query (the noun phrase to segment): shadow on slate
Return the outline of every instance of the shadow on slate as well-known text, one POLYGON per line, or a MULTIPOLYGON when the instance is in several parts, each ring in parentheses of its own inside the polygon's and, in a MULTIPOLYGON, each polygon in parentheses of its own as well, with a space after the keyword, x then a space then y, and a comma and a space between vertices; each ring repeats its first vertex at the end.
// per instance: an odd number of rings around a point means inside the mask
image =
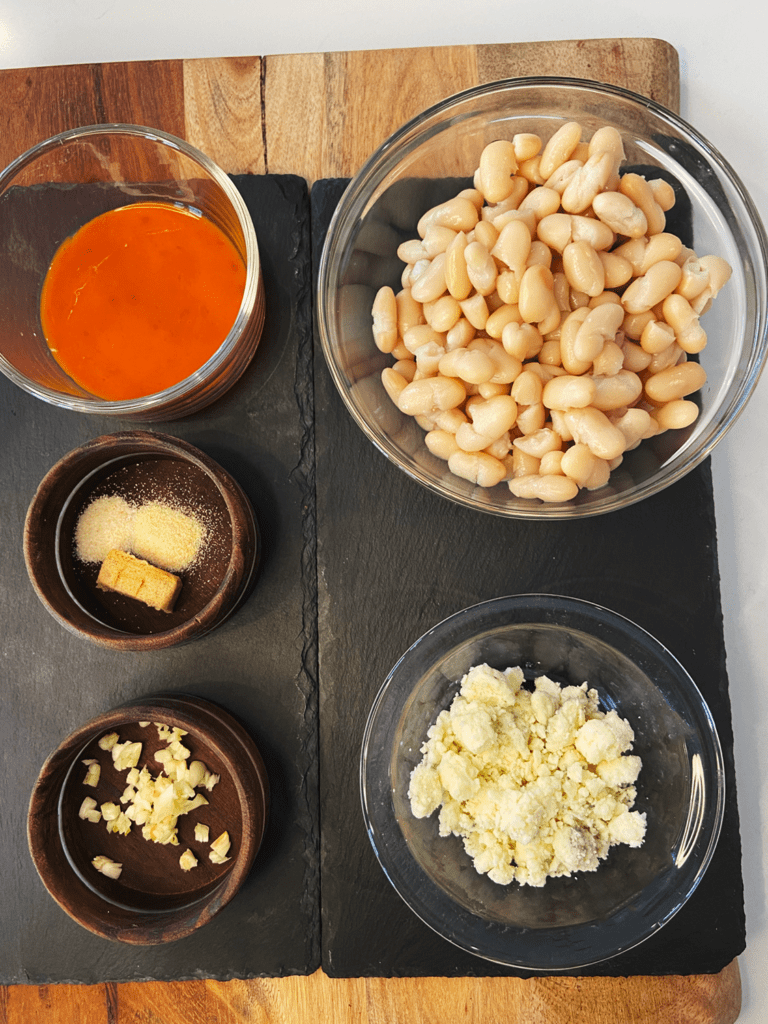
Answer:
MULTIPOLYGON (((459 950, 430 930, 403 904, 377 863, 364 828, 359 795, 358 768, 363 727, 376 693, 398 658, 421 634, 448 615, 483 600, 511 593, 558 593, 593 601, 629 617, 657 637, 683 663, 705 696, 717 724, 725 759, 727 794, 724 828, 710 868, 686 906, 655 937, 616 958, 572 974, 608 976, 717 973, 746 948, 741 853, 719 580, 714 502, 709 460, 662 493, 621 511, 580 521, 543 522, 507 520, 461 508, 421 488, 380 454, 357 427, 334 387, 316 337, 315 374, 319 640, 322 857, 322 961, 329 976, 538 976, 533 972, 505 968, 459 950)), ((347 181, 331 179, 314 184, 311 194, 313 268, 316 277, 324 236, 347 181)))
POLYGON ((0 850, 4 887, 0 921, 0 980, 3 984, 240 978, 314 973, 320 963, 316 625, 310 231, 307 183, 296 176, 235 176, 256 227, 265 285, 266 321, 259 349, 240 381, 216 403, 185 419, 152 425, 150 429, 182 437, 218 461, 243 486, 257 513, 263 541, 262 567, 254 591, 232 619, 206 637, 167 651, 123 655, 103 650, 67 633, 45 610, 33 592, 23 564, 22 533, 25 511, 40 480, 59 457, 93 437, 138 426, 123 420, 65 412, 33 398, 0 377, 0 580, 2 695, 0 733, 5 759, 0 850), (100 712, 141 695, 168 690, 193 693, 221 704, 244 724, 263 753, 272 788, 270 816, 262 848, 241 891, 213 921, 187 938, 161 946, 141 947, 100 939, 74 923, 52 900, 37 877, 24 840, 30 791, 45 758, 68 734, 100 712))

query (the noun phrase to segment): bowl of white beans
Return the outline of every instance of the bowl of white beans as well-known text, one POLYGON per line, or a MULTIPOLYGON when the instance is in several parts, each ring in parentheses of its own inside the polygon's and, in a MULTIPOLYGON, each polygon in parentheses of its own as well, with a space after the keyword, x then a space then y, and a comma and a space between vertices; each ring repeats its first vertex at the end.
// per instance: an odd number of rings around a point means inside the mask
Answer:
POLYGON ((544 77, 494 81, 447 98, 404 125, 378 149, 350 182, 331 220, 319 265, 316 320, 327 365, 348 412, 379 452, 426 488, 461 505, 506 517, 563 519, 605 513, 638 502, 679 480, 705 459, 741 413, 761 374, 768 344, 768 238, 753 203, 732 167, 691 125, 653 101, 616 87, 572 79, 544 77))
POLYGON ((371 707, 363 739, 360 766, 361 801, 368 838, 386 877, 417 918, 455 946, 484 959, 520 969, 550 973, 603 963, 653 938, 679 913, 705 877, 720 836, 727 796, 723 755, 714 720, 698 686, 672 652, 635 622, 593 603, 555 595, 526 594, 501 597, 465 608, 433 626, 402 655, 383 683, 371 707))

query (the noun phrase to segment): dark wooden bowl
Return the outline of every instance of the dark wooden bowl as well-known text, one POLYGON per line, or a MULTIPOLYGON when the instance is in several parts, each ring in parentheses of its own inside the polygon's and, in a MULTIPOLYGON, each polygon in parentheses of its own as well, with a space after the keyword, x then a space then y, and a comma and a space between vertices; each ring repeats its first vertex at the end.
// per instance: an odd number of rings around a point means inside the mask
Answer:
POLYGON ((29 507, 24 529, 24 553, 29 577, 42 604, 67 630, 100 646, 123 651, 155 650, 177 645, 203 635, 226 620, 244 600, 254 584, 260 558, 260 536, 254 512, 242 489, 220 465, 190 444, 167 435, 142 431, 128 431, 97 437, 63 457, 44 477, 29 507), (209 539, 194 566, 182 572, 182 590, 172 613, 157 611, 136 600, 96 588, 97 566, 79 561, 74 551, 74 534, 80 514, 93 498, 114 493, 133 503, 143 500, 170 501, 196 510, 207 525, 209 539))
POLYGON ((36 869, 51 896, 75 921, 95 934, 111 940, 147 945, 177 940, 205 924, 234 897, 251 868, 264 834, 269 800, 268 780, 262 759, 251 737, 227 711, 212 703, 193 696, 162 694, 145 697, 103 714, 69 736, 45 762, 31 795, 28 818, 28 843, 36 869), (125 772, 115 771, 110 754, 98 749, 98 738, 114 730, 123 739, 143 740, 142 760, 156 776, 161 768, 151 755, 166 744, 158 737, 154 722, 183 728, 189 733, 184 739, 193 759, 202 760, 221 780, 211 791, 200 790, 210 802, 178 819, 179 845, 163 845, 145 840, 138 825, 127 836, 108 832, 104 822, 82 821, 77 814, 84 796, 117 802, 125 786, 125 772), (196 820, 209 824, 211 841, 226 829, 232 840, 229 860, 216 866, 209 861, 206 845, 193 839, 196 820), (115 881, 94 870, 91 860, 100 853, 123 865, 120 877, 115 881), (96 789, 83 785, 86 767, 81 760, 91 757, 98 759, 103 773, 96 789), (198 866, 185 873, 179 866, 179 855, 189 847, 198 858, 198 866))

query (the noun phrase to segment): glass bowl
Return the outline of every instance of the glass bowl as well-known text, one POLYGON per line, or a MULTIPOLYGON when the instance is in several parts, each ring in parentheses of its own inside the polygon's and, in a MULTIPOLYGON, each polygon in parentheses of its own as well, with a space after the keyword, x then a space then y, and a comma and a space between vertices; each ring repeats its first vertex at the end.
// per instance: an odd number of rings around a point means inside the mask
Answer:
POLYGON ((397 662, 374 700, 364 733, 360 770, 361 795, 366 828, 378 861, 395 890, 416 915, 442 937, 466 951, 499 964, 548 973, 589 966, 628 951, 656 933, 682 908, 704 875, 718 841, 724 813, 725 785, 723 755, 713 718, 695 683, 674 656, 643 629, 612 611, 582 600, 548 595, 519 595, 495 599, 461 610, 429 630, 397 662), (562 685, 587 683, 598 691, 602 711, 613 709, 630 723, 635 734, 632 752, 642 758, 635 809, 647 814, 647 832, 642 847, 614 846, 597 870, 547 880, 543 887, 496 883, 476 871, 459 837, 438 835, 437 814, 418 820, 411 812, 408 793, 411 772, 421 759, 421 747, 439 713, 450 705, 468 668, 485 663, 499 670, 520 665, 528 681, 543 673, 562 685))
POLYGON ((348 186, 331 220, 320 263, 317 290, 317 321, 324 354, 336 387, 356 423, 377 449, 422 486, 461 505, 506 517, 563 519, 609 512, 648 497, 682 477, 706 458, 742 411, 759 377, 767 351, 767 237, 750 197, 726 160, 690 125, 653 101, 617 87, 573 79, 544 77, 506 80, 468 89, 431 107, 399 129, 370 157, 348 186), (734 273, 702 321, 710 340, 700 355, 708 380, 697 396, 701 412, 692 427, 665 431, 626 454, 606 485, 562 503, 513 497, 506 483, 483 489, 448 472, 447 464, 426 450, 423 430, 391 402, 380 380, 381 371, 394 360, 377 349, 372 336, 371 306, 377 290, 385 284, 399 290, 404 265, 395 254, 399 242, 417 237, 416 224, 426 210, 470 185, 484 144, 522 132, 538 133, 546 141, 563 122, 580 121, 588 138, 599 125, 614 125, 622 135, 626 158, 623 167, 678 182, 691 204, 680 198, 668 216, 668 225, 701 256, 714 253, 728 260, 734 273))
POLYGON ((45 140, 22 155, 0 173, 0 369, 11 381, 31 394, 60 408, 149 422, 174 419, 195 412, 221 396, 240 377, 255 353, 263 326, 265 312, 260 258, 254 227, 244 201, 228 176, 208 157, 184 141, 157 129, 125 124, 82 126, 45 140), (226 338, 212 356, 187 378, 161 392, 124 400, 107 401, 86 391, 61 368, 52 355, 41 327, 40 304, 42 285, 52 258, 62 242, 95 216, 135 202, 168 202, 206 217, 223 232, 239 254, 247 271, 240 308, 226 338))

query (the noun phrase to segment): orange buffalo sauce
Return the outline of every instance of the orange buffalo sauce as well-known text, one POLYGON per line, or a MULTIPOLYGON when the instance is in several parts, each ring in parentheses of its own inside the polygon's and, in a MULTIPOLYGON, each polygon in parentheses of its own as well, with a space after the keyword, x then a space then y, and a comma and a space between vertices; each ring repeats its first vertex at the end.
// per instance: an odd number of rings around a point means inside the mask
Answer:
POLYGON ((124 400, 153 394, 178 383, 202 366, 224 341, 236 318, 243 295, 246 275, 244 263, 233 245, 211 221, 168 203, 140 203, 105 212, 84 225, 59 247, 48 270, 41 294, 41 321, 48 346, 63 369, 86 390, 106 400, 124 400))

